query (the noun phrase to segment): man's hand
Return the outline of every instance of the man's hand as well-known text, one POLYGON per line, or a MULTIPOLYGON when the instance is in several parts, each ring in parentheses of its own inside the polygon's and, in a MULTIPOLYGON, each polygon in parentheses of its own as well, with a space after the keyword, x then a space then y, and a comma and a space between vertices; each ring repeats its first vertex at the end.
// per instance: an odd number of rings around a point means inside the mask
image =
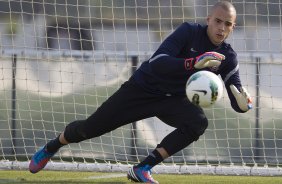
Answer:
POLYGON ((225 56, 219 53, 215 52, 205 52, 205 53, 197 57, 194 65, 194 68, 198 69, 202 69, 202 68, 218 66, 222 63, 220 62, 225 59, 225 56))
POLYGON ((240 92, 233 84, 231 85, 230 86, 231 92, 232 92, 235 98, 240 109, 245 112, 249 110, 250 109, 252 109, 252 101, 250 96, 246 89, 243 87, 240 88, 240 92))
POLYGON ((225 59, 225 56, 219 53, 215 52, 205 52, 205 53, 195 58, 190 58, 185 60, 185 66, 187 70, 191 70, 195 68, 196 69, 200 69, 204 68, 211 67, 219 66, 221 63, 221 61, 225 59))

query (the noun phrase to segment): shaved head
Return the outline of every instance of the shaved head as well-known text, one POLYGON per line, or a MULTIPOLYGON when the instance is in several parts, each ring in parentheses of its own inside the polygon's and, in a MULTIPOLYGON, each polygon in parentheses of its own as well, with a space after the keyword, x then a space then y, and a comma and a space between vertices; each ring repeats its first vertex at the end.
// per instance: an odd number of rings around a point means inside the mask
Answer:
POLYGON ((210 15, 212 15, 215 11, 216 9, 221 8, 225 10, 225 11, 229 11, 230 12, 236 17, 236 10, 234 6, 230 2, 226 1, 219 1, 221 2, 217 2, 212 8, 209 14, 210 15))

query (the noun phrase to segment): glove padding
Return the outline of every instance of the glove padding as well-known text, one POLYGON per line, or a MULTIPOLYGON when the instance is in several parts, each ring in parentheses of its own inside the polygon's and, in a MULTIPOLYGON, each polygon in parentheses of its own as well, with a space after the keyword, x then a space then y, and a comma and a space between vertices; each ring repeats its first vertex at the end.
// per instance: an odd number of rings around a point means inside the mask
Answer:
POLYGON ((197 57, 196 58, 195 65, 194 63, 194 68, 199 69, 205 68, 208 67, 216 67, 220 65, 222 60, 226 59, 225 58, 225 56, 219 53, 215 52, 205 52, 205 53, 197 57))
POLYGON ((240 90, 240 92, 233 84, 231 85, 230 86, 231 91, 235 98, 240 109, 245 112, 251 109, 252 109, 252 101, 250 95, 244 87, 241 87, 240 90))

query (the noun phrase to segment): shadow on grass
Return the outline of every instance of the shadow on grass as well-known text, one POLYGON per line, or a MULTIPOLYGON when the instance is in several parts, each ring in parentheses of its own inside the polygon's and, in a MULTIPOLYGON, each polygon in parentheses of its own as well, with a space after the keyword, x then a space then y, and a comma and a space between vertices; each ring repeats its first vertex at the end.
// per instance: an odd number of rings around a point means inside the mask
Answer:
POLYGON ((105 184, 125 184, 128 182, 104 182, 98 181, 100 182, 90 181, 38 181, 30 181, 11 179, 0 179, 0 184, 94 184, 98 183, 105 184))

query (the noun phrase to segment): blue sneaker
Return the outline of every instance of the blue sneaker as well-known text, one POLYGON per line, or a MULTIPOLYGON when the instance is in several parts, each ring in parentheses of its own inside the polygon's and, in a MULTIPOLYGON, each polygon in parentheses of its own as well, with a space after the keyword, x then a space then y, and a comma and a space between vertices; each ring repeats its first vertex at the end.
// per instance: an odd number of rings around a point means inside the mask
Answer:
POLYGON ((46 165, 50 159, 55 153, 51 153, 47 152, 46 147, 45 145, 44 147, 43 147, 36 152, 31 159, 31 161, 29 165, 29 169, 31 173, 36 173, 43 169, 46 165))
POLYGON ((148 165, 143 166, 145 167, 140 167, 134 166, 131 168, 129 170, 127 174, 127 178, 132 181, 136 182, 147 183, 158 184, 158 181, 154 180, 151 175, 151 167, 148 165))

